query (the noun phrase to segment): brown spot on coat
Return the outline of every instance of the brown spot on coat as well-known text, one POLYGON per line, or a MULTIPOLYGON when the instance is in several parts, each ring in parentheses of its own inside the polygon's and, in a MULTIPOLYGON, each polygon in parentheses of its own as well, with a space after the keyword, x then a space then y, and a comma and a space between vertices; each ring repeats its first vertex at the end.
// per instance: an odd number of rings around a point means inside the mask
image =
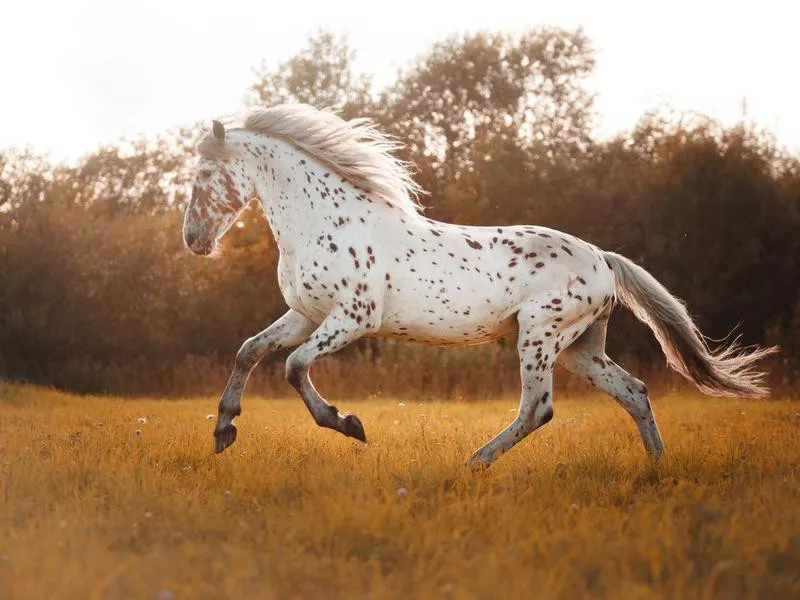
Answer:
POLYGON ((466 242, 471 248, 476 249, 482 249, 482 245, 478 242, 474 240, 467 238, 465 240, 466 242))

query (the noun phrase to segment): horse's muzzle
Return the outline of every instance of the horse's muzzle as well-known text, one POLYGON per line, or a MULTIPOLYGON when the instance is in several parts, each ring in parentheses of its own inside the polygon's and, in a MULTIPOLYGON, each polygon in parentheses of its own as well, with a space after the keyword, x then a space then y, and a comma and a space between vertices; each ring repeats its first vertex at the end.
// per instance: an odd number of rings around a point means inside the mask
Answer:
POLYGON ((196 255, 205 256, 209 255, 214 250, 214 241, 207 241, 202 239, 193 232, 187 231, 184 235, 184 242, 189 250, 196 255))

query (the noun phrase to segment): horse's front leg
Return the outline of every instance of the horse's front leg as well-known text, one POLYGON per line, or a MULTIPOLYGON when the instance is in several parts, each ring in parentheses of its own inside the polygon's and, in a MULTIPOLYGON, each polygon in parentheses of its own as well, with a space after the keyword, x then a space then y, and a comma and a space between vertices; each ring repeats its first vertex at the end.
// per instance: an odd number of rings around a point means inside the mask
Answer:
POLYGON ((279 319, 263 331, 245 341, 236 355, 235 365, 219 403, 218 418, 214 433, 215 439, 215 452, 220 453, 235 441, 237 431, 232 419, 241 414, 241 398, 250 373, 257 363, 265 356, 280 349, 298 345, 307 339, 316 326, 312 321, 294 310, 290 310, 279 319))
POLYGON ((309 377, 309 369, 312 363, 320 358, 343 348, 376 327, 375 313, 371 311, 360 316, 343 307, 339 307, 329 314, 312 336, 289 356, 286 362, 286 377, 290 384, 297 390, 318 426, 335 430, 366 443, 366 438, 363 426, 357 416, 351 413, 340 414, 337 408, 326 401, 316 390, 309 377))

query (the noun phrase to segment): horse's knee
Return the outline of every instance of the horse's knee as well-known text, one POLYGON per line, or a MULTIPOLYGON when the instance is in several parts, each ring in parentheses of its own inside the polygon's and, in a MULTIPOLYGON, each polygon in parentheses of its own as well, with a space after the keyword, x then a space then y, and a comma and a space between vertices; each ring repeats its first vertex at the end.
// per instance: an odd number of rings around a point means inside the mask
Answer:
POLYGON ((235 362, 237 369, 248 371, 252 369, 257 363, 261 355, 256 338, 250 338, 245 341, 237 352, 235 362))
POLYGON ((266 342, 263 337, 255 336, 246 340, 242 345, 236 355, 236 367, 241 370, 248 371, 254 367, 264 355, 273 351, 279 347, 275 342, 266 342))

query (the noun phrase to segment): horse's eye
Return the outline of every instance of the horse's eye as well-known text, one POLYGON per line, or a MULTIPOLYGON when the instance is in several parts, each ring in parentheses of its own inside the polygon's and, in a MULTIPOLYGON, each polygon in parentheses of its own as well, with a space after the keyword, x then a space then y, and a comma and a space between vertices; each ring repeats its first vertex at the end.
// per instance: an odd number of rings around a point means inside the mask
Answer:
POLYGON ((211 170, 203 170, 199 172, 199 177, 202 179, 206 179, 210 178, 211 174, 211 170))

